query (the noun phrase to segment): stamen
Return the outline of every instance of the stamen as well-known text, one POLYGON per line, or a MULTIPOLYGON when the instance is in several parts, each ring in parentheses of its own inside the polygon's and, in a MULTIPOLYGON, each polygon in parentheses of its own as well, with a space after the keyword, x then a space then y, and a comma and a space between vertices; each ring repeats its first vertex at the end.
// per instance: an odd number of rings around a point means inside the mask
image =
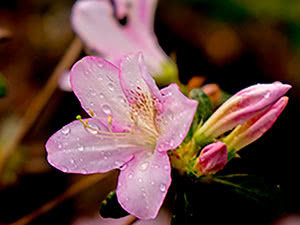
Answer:
MULTIPOLYGON (((75 117, 77 118, 76 119, 80 121, 85 129, 91 134, 95 136, 103 137, 104 136, 108 137, 121 136, 123 137, 129 135, 133 134, 133 132, 128 133, 124 133, 112 132, 111 123, 112 125, 112 115, 108 116, 107 121, 107 126, 109 131, 104 131, 94 127, 88 124, 88 120, 83 120, 81 116, 79 115, 75 117), (96 132, 91 132, 94 131, 96 132)), ((93 113, 94 112, 90 112, 92 116, 93 113)), ((98 117, 93 117, 99 119, 101 119, 98 117)))

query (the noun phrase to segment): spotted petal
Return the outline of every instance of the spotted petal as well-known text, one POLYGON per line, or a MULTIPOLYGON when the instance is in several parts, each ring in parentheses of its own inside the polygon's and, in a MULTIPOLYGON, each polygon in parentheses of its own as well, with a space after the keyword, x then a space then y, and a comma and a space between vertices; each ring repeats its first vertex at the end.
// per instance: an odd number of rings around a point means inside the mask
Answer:
POLYGON ((101 118, 104 122, 111 114, 113 124, 123 127, 128 127, 130 123, 130 111, 127 100, 120 85, 119 76, 119 69, 105 60, 97 57, 87 56, 76 63, 71 70, 71 79, 72 89, 80 101, 82 106, 86 112, 93 116, 90 112, 92 109, 96 117, 101 118))
MULTIPOLYGON (((122 137, 118 137, 114 134, 97 136, 96 131, 93 129, 85 128, 80 121, 74 121, 64 127, 53 135, 48 141, 46 145, 46 149, 48 153, 48 162, 55 167, 65 172, 88 174, 100 172, 106 172, 116 168, 119 168, 132 159, 134 153, 141 151, 148 151, 148 148, 142 146, 136 142, 140 139, 130 134, 122 137)), ((95 119, 89 119, 88 124, 93 128, 108 132, 108 129, 102 123, 95 119)))
POLYGON ((186 97, 182 94, 176 84, 172 84, 167 87, 161 90, 161 92, 164 104, 164 112, 157 117, 156 122, 159 132, 163 136, 160 136, 157 145, 157 151, 165 151, 173 149, 177 147, 181 144, 187 133, 192 121, 197 108, 197 102, 186 97))
POLYGON ((170 184, 171 180, 170 172, 171 172, 169 159, 167 153, 154 152, 153 154, 136 154, 134 159, 131 160, 126 168, 120 172, 118 183, 117 192, 118 200, 122 207, 131 214, 141 219, 148 219, 155 218, 162 204, 170 184))
POLYGON ((128 99, 130 103, 135 103, 134 97, 139 97, 135 94, 138 93, 143 94, 147 97, 154 97, 158 100, 161 100, 161 95, 159 90, 154 80, 148 72, 141 52, 135 53, 127 55, 121 59, 120 68, 121 69, 120 78, 121 86, 128 99))

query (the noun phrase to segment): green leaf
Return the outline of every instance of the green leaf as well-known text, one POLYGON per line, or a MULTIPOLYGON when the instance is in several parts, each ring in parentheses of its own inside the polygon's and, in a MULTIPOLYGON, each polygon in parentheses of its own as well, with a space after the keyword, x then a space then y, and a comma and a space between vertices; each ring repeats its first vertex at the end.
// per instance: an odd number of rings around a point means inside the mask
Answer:
POLYGON ((241 194, 245 197, 250 198, 258 202, 263 203, 277 199, 278 199, 280 191, 279 185, 275 185, 267 184, 263 177, 252 176, 245 174, 230 174, 232 175, 219 176, 213 177, 212 181, 223 185, 228 189, 240 194, 241 194))
POLYGON ((207 120, 208 118, 212 113, 212 106, 209 98, 202 90, 202 89, 197 88, 199 89, 193 89, 189 94, 189 96, 190 98, 198 101, 198 106, 192 123, 186 138, 184 142, 188 142, 191 138, 195 130, 198 126, 200 124, 207 120))
POLYGON ((0 98, 3 97, 7 96, 6 95, 7 89, 7 85, 6 80, 0 72, 0 98))
POLYGON ((100 208, 100 213, 102 217, 107 218, 120 218, 129 215, 120 205, 118 202, 117 198, 116 193, 115 191, 111 191, 107 196, 105 200, 103 201, 102 202, 100 208))

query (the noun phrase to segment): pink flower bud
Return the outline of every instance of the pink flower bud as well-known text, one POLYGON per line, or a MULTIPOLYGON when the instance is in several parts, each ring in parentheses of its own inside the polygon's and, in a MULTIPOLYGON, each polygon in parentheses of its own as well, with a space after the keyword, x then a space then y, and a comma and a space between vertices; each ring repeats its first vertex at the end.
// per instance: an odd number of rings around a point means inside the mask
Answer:
POLYGON ((270 129, 277 119, 286 106, 288 102, 288 97, 284 96, 284 97, 280 98, 276 103, 266 110, 257 115, 242 125, 239 126, 234 129, 223 141, 227 144, 229 151, 237 151, 261 137, 266 131, 270 129))
POLYGON ((227 149, 226 145, 222 142, 218 142, 207 145, 201 152, 200 155, 197 160, 196 165, 196 170, 202 175, 215 173, 220 170, 223 169, 227 162, 227 149))
POLYGON ((260 113, 266 110, 272 106, 276 102, 292 87, 287 84, 283 84, 279 82, 275 82, 271 84, 260 84, 254 85, 242 90, 233 96, 220 107, 206 122, 201 128, 197 131, 196 136, 203 136, 199 139, 210 137, 215 138, 221 135, 235 127, 246 122, 254 117, 260 113))

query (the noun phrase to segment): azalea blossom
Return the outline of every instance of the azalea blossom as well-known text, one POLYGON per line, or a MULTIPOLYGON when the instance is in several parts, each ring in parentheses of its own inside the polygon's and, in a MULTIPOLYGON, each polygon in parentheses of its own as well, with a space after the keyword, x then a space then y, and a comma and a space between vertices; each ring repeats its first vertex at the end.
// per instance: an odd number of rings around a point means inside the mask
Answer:
POLYGON ((236 152, 261 137, 266 131, 270 129, 275 122, 286 106, 288 102, 288 96, 283 96, 285 97, 280 98, 277 102, 268 109, 264 111, 252 118, 247 121, 243 124, 238 126, 225 138, 222 140, 228 145, 228 149, 232 152, 236 152))
POLYGON ((195 169, 198 171, 199 175, 208 174, 212 174, 217 172, 222 169, 223 169, 227 162, 227 148, 225 143, 219 141, 208 145, 204 147, 204 148, 201 152, 199 157, 198 157, 195 165, 195 169))
POLYGON ((163 74, 172 76, 176 75, 176 66, 164 52, 159 45, 153 29, 154 16, 157 0, 114 0, 116 11, 114 11, 110 0, 79 0, 74 5, 71 18, 72 25, 74 30, 89 48, 94 50, 106 59, 118 65, 121 56, 131 52, 142 51, 144 55, 146 63, 152 76, 158 79, 162 78, 163 74), (126 24, 120 24, 119 20, 126 18, 126 24))
POLYGON ((273 105, 292 87, 287 84, 283 84, 279 82, 275 82, 271 84, 260 84, 254 85, 242 90, 233 96, 224 103, 203 125, 194 135, 196 142, 201 143, 204 139, 216 138, 239 125, 244 124, 245 122, 250 120, 254 117, 270 108, 273 105))
POLYGON ((171 169, 167 151, 174 149, 180 145, 187 133, 197 107, 197 102, 186 97, 180 92, 176 84, 172 84, 162 90, 158 89, 153 79, 148 72, 141 53, 128 55, 122 58, 120 68, 99 57, 88 56, 82 59, 74 65, 71 71, 71 82, 73 91, 80 101, 82 106, 92 118, 76 120, 65 126, 51 137, 46 144, 49 164, 65 172, 86 174, 106 172, 115 169, 120 169, 120 173, 116 192, 120 205, 131 214, 141 219, 148 219, 155 218, 165 197, 171 181, 170 173, 171 169))

